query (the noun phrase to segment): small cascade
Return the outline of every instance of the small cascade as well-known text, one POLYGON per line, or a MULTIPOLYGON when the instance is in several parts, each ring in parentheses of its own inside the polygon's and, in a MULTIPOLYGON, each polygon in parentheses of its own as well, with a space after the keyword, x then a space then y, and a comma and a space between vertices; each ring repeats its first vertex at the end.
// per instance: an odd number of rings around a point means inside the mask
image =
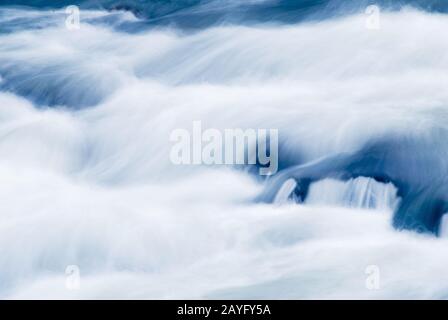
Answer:
POLYGON ((448 238, 448 212, 444 214, 441 219, 439 233, 439 237, 444 238, 448 238))
POLYGON ((325 179, 314 183, 310 185, 309 193, 305 203, 312 205, 320 205, 341 206, 355 208, 360 208, 384 210, 394 210, 398 200, 396 187, 391 183, 384 183, 378 182, 371 178, 360 177, 355 179, 351 179, 347 181, 340 181, 332 179, 325 179))

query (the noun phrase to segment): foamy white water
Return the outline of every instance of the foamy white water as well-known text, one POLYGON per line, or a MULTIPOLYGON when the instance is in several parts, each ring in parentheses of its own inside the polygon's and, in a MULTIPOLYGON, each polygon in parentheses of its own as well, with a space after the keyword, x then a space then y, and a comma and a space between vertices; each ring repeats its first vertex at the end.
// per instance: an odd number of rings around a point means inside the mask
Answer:
MULTIPOLYGON (((210 128, 278 128, 281 141, 281 157, 307 162, 333 153, 354 151, 373 138, 397 132, 409 136, 430 136, 433 128, 447 129, 448 39, 439 33, 448 28, 448 16, 409 9, 381 15, 381 30, 366 30, 364 15, 288 25, 217 26, 189 33, 163 27, 131 34, 96 20, 109 14, 105 12, 88 11, 79 31, 67 31, 61 15, 35 11, 14 10, 8 17, 24 17, 45 23, 40 29, 25 28, 0 35, 0 175, 0 298, 325 298, 447 298, 448 289, 446 238, 394 230, 391 224, 392 211, 400 200, 393 185, 362 178, 345 182, 324 180, 312 184, 305 204, 294 204, 281 194, 282 204, 258 204, 253 201, 263 188, 263 183, 244 171, 227 167, 175 166, 169 161, 169 133, 176 128, 190 129, 195 119, 210 128), (67 290, 65 268, 70 265, 78 265, 81 275, 80 290, 67 290), (380 269, 380 287, 374 290, 366 288, 366 269, 373 265, 380 269)), ((138 19, 126 13, 110 13, 118 22, 138 19)))

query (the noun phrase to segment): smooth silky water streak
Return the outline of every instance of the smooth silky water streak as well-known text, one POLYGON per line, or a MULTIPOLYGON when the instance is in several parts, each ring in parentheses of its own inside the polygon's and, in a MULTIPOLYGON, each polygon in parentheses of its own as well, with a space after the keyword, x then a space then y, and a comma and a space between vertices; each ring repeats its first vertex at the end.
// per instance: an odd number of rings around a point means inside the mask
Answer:
MULTIPOLYGON (((90 11, 81 8, 82 28, 74 33, 64 27, 64 11, 15 9, 2 16, 0 36, 0 172, 3 180, 0 189, 0 298, 348 298, 445 298, 448 291, 448 240, 392 228, 390 215, 377 214, 400 198, 387 183, 361 179, 329 185, 326 199, 324 181, 313 182, 307 204, 275 206, 252 201, 261 191, 263 183, 244 172, 220 167, 176 167, 169 162, 169 133, 176 128, 189 128, 194 120, 201 119, 213 128, 279 128, 286 167, 306 163, 332 154, 354 152, 376 137, 427 137, 408 150, 395 169, 416 187, 405 208, 427 208, 445 212, 437 200, 443 200, 444 174, 447 162, 446 129, 434 134, 434 128, 447 128, 448 42, 442 31, 448 29, 447 15, 409 9, 381 14, 381 30, 365 30, 365 11, 339 19, 317 14, 311 23, 288 20, 287 1, 268 1, 262 12, 253 11, 254 20, 221 20, 207 23, 207 11, 200 11, 193 31, 131 15, 134 10, 90 11), (365 267, 374 264, 383 270, 381 291, 365 289, 365 267), (66 266, 78 265, 82 275, 80 291, 70 291, 64 286, 66 266), (418 193, 420 185, 428 186, 428 181, 434 184, 425 194, 418 193)), ((301 190, 290 181, 269 195, 281 203, 297 200, 290 196, 297 191, 302 199, 308 182, 295 179, 301 190)), ((402 143, 388 146, 394 151, 402 143)), ((442 218, 442 236, 446 219, 442 218)))

